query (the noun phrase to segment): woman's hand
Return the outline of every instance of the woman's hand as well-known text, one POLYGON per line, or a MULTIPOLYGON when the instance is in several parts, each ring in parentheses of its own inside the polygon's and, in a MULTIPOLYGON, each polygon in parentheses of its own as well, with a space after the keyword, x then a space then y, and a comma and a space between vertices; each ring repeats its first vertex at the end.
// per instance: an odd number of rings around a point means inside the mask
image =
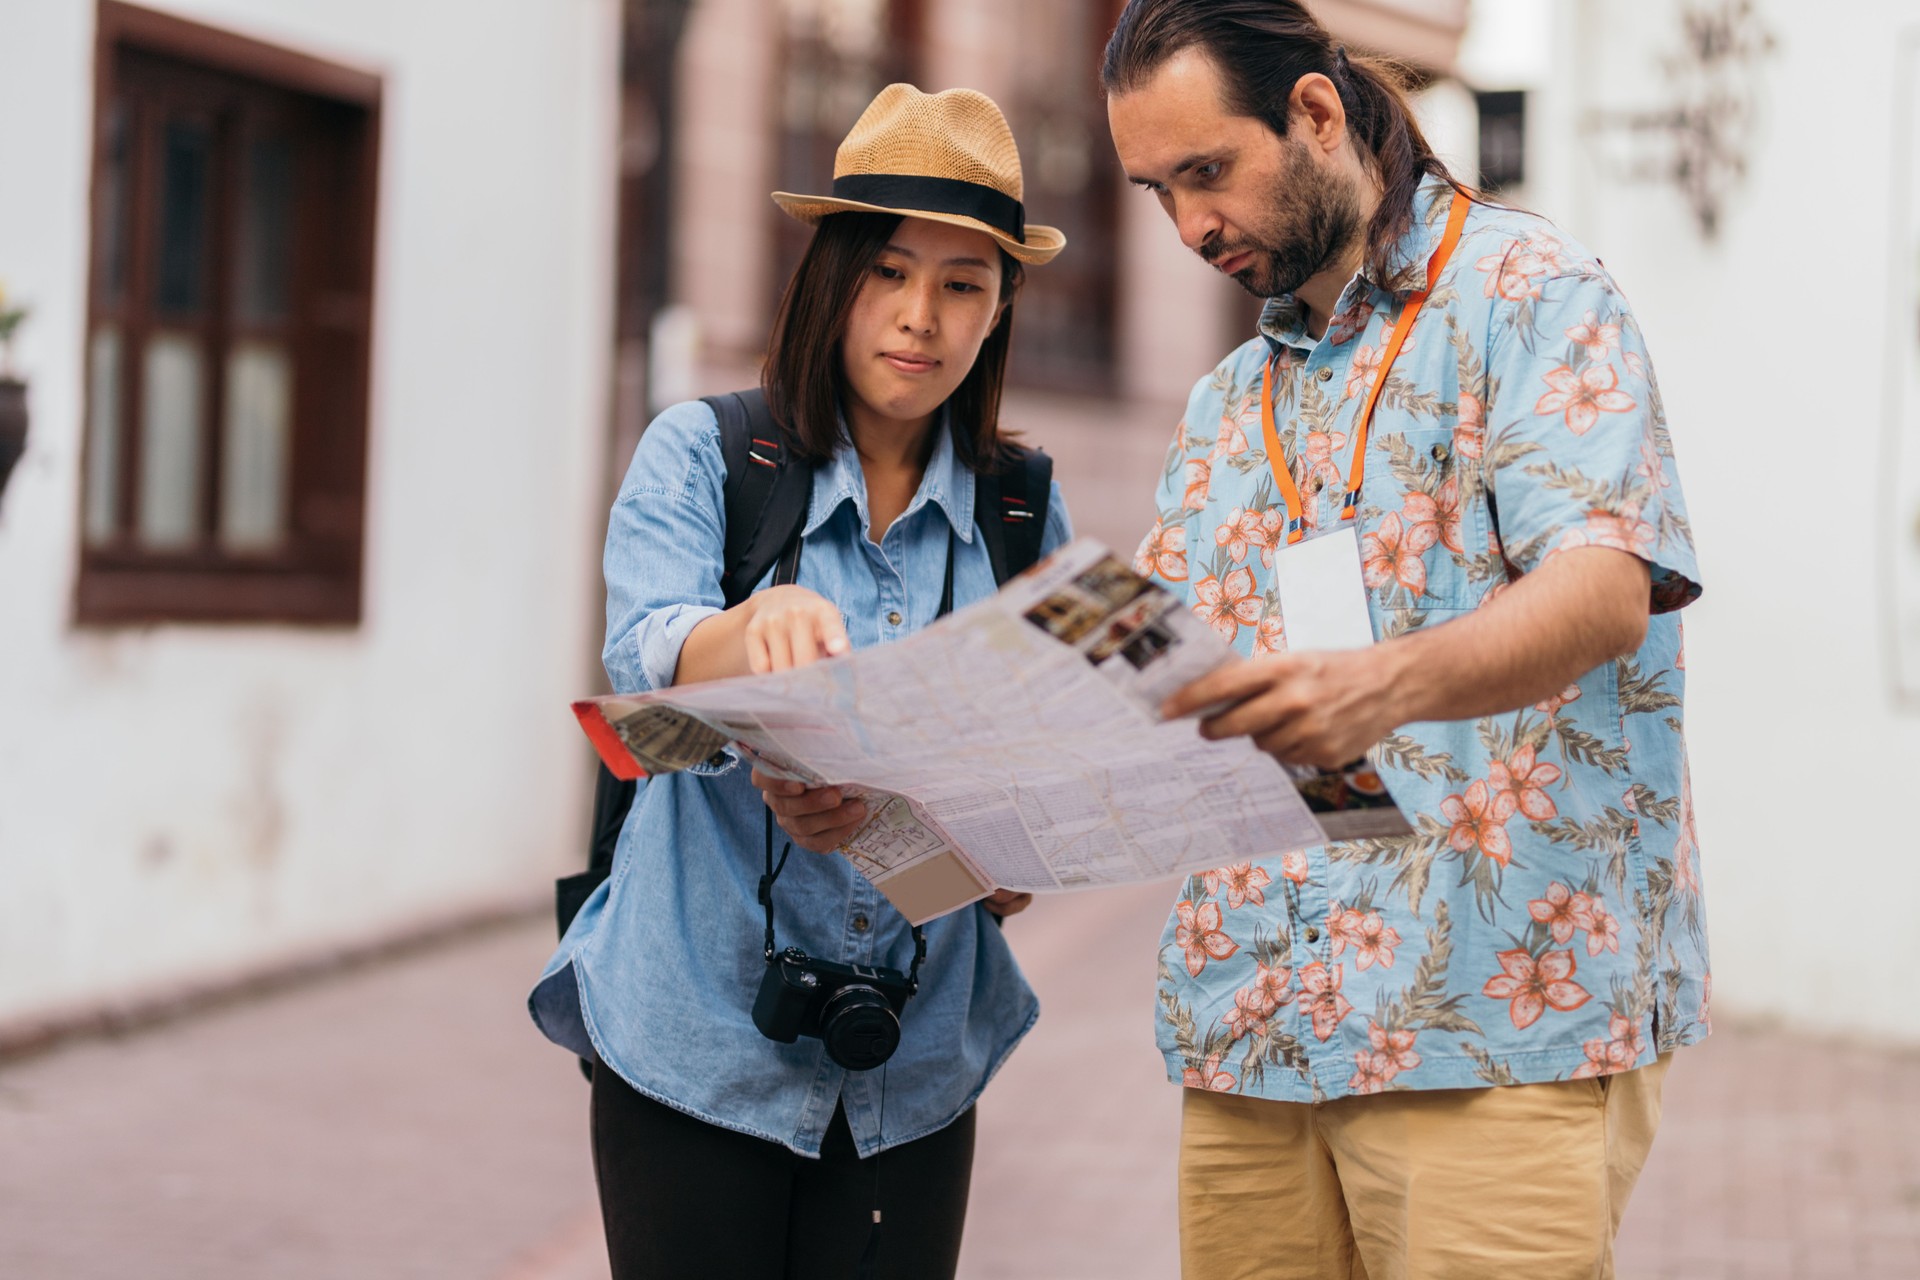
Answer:
POLYGON ((982 905, 990 912, 1003 919, 1024 910, 1032 903, 1033 893, 999 889, 982 901, 982 905))
POLYGON ((751 774, 752 783, 761 789, 765 802, 782 828, 794 844, 817 853, 830 854, 855 833, 868 816, 865 804, 844 794, 838 787, 810 788, 801 783, 775 777, 757 768, 751 774))
POLYGON ((809 589, 790 584, 773 587, 750 596, 742 606, 748 611, 744 635, 750 672, 757 674, 785 670, 849 652, 851 647, 838 609, 824 597, 809 589))

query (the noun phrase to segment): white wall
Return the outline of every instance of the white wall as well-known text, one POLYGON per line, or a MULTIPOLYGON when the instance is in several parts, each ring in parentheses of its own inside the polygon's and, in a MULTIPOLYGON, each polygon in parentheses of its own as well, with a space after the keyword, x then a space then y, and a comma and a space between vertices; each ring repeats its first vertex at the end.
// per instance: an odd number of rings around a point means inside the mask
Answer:
POLYGON ((1889 511, 1879 478, 1887 461, 1890 364, 1896 340, 1912 341, 1914 316, 1893 314, 1900 273, 1888 264, 1894 214, 1896 43, 1920 34, 1920 3, 1879 0, 1848 6, 1845 22, 1827 8, 1764 0, 1757 6, 1778 43, 1759 71, 1762 117, 1747 182, 1730 198, 1719 239, 1704 241, 1673 189, 1629 182, 1598 158, 1611 147, 1572 129, 1587 108, 1661 106, 1670 92, 1657 59, 1679 47, 1679 23, 1666 0, 1627 23, 1603 0, 1561 0, 1547 148, 1560 158, 1540 202, 1607 261, 1646 328, 1671 420, 1707 592, 1687 614, 1688 722, 1714 960, 1716 1005, 1727 1011, 1775 1015, 1802 1026, 1920 1042, 1920 937, 1909 908, 1920 895, 1920 835, 1913 804, 1920 773, 1920 714, 1897 707, 1890 685, 1884 560, 1916 514, 1889 511))
POLYGON ((18 347, 34 406, 29 452, 0 506, 0 1023, 163 991, 510 900, 531 900, 552 870, 580 858, 587 770, 565 701, 590 685, 597 642, 598 443, 602 435, 610 306, 618 3, 605 0, 154 0, 153 6, 383 73, 385 84, 364 619, 357 629, 181 626, 75 631, 70 620, 76 549, 91 121, 92 6, 77 0, 8 0, 0 21, 0 275, 35 310, 18 347))

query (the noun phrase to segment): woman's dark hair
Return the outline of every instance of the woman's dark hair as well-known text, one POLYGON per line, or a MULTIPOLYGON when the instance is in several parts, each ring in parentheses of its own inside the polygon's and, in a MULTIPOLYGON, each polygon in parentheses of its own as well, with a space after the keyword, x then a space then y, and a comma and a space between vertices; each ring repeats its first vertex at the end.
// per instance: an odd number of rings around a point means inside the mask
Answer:
POLYGON ((1260 120, 1278 136, 1287 135, 1289 97, 1300 76, 1318 72, 1336 85, 1352 133, 1382 186, 1382 199, 1368 227, 1365 258, 1369 271, 1384 281, 1391 249, 1412 223, 1414 195, 1425 176, 1436 177, 1471 196, 1476 194, 1458 182, 1428 144, 1407 100, 1408 74, 1388 59, 1348 54, 1299 0, 1129 0, 1105 49, 1101 85, 1110 96, 1139 88, 1174 55, 1189 47, 1200 47, 1222 73, 1229 112, 1260 120))
MULTIPOLYGON (((828 461, 844 436, 840 415, 845 379, 841 347, 852 306, 874 263, 902 220, 899 215, 848 211, 823 216, 782 297, 770 339, 762 383, 776 419, 786 425, 796 454, 816 463, 828 461)), ((1001 300, 1005 305, 996 325, 984 341, 975 362, 947 402, 959 457, 976 471, 998 464, 1002 442, 998 419, 1013 324, 1012 300, 1025 275, 1020 263, 1001 250, 1001 300)))

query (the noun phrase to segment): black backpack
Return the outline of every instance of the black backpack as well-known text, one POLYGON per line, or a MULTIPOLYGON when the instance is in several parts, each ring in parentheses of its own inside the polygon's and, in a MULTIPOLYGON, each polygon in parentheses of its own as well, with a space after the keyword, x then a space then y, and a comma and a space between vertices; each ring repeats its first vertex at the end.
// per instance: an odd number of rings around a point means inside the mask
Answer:
MULTIPOLYGON (((726 543, 722 584, 725 607, 733 607, 750 595, 760 579, 797 541, 811 501, 812 466, 787 449, 761 389, 703 398, 718 418, 725 464, 726 543)), ((996 583, 1003 583, 1038 560, 1049 506, 1052 460, 1043 451, 1008 445, 1008 462, 997 472, 981 472, 976 479, 974 520, 989 553, 996 583)), ((615 778, 602 763, 597 771, 587 870, 556 881, 556 914, 559 931, 563 935, 588 897, 611 873, 618 838, 636 794, 636 782, 615 778)))

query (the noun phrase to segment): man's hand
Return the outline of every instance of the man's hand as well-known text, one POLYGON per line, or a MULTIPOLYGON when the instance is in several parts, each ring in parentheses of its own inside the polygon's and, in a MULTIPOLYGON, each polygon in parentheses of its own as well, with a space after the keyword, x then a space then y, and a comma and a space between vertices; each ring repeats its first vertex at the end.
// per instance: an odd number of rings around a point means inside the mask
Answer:
POLYGON ((1163 714, 1170 718, 1232 703, 1201 722, 1202 735, 1214 739, 1244 734, 1282 762, 1335 768, 1356 759, 1399 726, 1410 722, 1467 720, 1511 711, 1556 694, 1601 664, 1634 652, 1645 639, 1651 583, 1647 563, 1623 551, 1580 546, 1556 553, 1468 615, 1356 651, 1293 652, 1230 665, 1192 682, 1163 704, 1163 714))
POLYGON ((810 788, 801 783, 777 778, 757 768, 751 774, 752 783, 760 789, 776 820, 794 844, 815 853, 832 854, 855 833, 867 817, 866 805, 847 796, 837 787, 810 788))
POLYGON ((1018 913, 1026 909, 1033 901, 1033 894, 1001 889, 981 901, 985 909, 997 916, 1004 918, 1018 913))
POLYGON ((1257 746, 1282 762, 1336 768, 1357 759, 1397 725, 1377 648, 1348 652, 1306 652, 1282 654, 1224 667, 1185 686, 1164 704, 1163 715, 1175 719, 1220 704, 1232 704, 1200 722, 1200 734, 1210 740, 1249 735, 1257 746))

